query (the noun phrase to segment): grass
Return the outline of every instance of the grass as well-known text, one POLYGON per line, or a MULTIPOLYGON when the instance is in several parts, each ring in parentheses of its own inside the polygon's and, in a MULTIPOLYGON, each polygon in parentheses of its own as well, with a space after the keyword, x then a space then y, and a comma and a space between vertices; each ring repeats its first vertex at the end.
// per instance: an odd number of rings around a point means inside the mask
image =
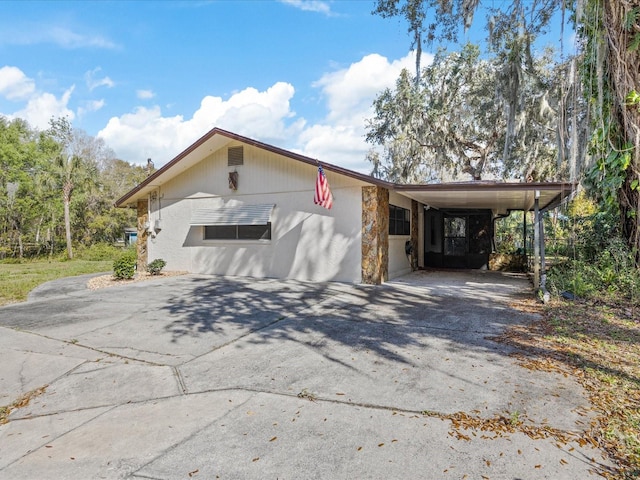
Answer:
POLYGON ((114 263, 110 260, 93 261, 85 260, 57 261, 39 260, 31 260, 20 263, 0 263, 0 305, 25 301, 29 292, 42 283, 60 278, 92 273, 111 271, 114 263))
POLYGON ((584 302, 555 301, 541 310, 542 320, 525 327, 513 327, 500 340, 529 351, 530 355, 524 360, 527 368, 542 369, 554 368, 572 375, 584 386, 596 415, 584 437, 586 443, 594 443, 606 450, 621 468, 614 478, 640 479, 640 312, 637 306, 631 302, 592 299, 584 302))

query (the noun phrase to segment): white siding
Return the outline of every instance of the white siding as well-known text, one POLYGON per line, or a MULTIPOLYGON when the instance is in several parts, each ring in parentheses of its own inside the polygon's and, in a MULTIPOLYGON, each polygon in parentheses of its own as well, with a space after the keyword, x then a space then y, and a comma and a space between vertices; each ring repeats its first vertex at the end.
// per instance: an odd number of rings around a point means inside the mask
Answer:
MULTIPOLYGON (((405 252, 405 243, 410 240, 410 235, 389 235, 389 279, 404 275, 411 272, 411 266, 410 261, 405 252)), ((411 210, 411 199, 398 194, 398 193, 391 191, 389 199, 390 204, 411 210)))
POLYGON ((167 261, 167 269, 209 274, 285 278, 314 281, 341 281, 357 283, 361 281, 361 187, 365 183, 331 172, 326 172, 334 198, 333 210, 327 210, 314 204, 313 197, 317 168, 255 147, 244 145, 244 166, 227 167, 227 149, 223 148, 184 172, 162 187, 157 193, 159 200, 151 201, 151 225, 156 218, 162 217, 162 230, 149 241, 149 259, 162 258, 167 261), (199 209, 243 204, 276 204, 271 217, 273 238, 269 241, 241 241, 203 240, 203 227, 189 226, 192 213, 199 209), (229 190, 227 173, 235 170, 239 173, 238 191, 229 190))

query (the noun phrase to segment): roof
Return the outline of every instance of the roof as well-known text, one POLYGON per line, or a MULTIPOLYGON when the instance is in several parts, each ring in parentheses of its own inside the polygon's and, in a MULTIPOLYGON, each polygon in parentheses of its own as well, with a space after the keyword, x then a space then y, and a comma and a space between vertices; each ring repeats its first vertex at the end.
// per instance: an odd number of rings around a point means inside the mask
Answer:
POLYGON ((515 210, 533 210, 536 196, 539 200, 539 209, 544 210, 554 208, 575 191, 576 185, 572 183, 554 182, 535 182, 527 183, 474 181, 470 182, 447 183, 423 185, 397 185, 393 188, 398 192, 421 203, 437 209, 490 209, 501 213, 505 213, 515 210))
MULTIPOLYGON (((194 143, 115 202, 116 207, 125 207, 140 198, 144 198, 152 191, 199 162, 211 153, 223 147, 232 141, 237 141, 304 163, 314 166, 319 164, 318 160, 286 150, 218 128, 214 128, 194 143)), ((328 163, 322 162, 323 170, 343 175, 375 185, 379 185, 389 188, 393 188, 393 184, 379 179, 328 163)))
MULTIPOLYGON (((539 199, 539 207, 544 210, 557 206, 575 190, 576 185, 571 183, 553 182, 519 183, 481 181, 415 185, 396 184, 350 170, 333 164, 322 162, 323 170, 350 177, 374 185, 381 186, 434 208, 489 209, 505 213, 512 210, 532 210, 537 194, 539 199)), ((218 128, 213 128, 190 146, 115 202, 116 207, 127 207, 193 166, 215 151, 235 140, 312 166, 320 164, 318 160, 283 149, 218 128)))

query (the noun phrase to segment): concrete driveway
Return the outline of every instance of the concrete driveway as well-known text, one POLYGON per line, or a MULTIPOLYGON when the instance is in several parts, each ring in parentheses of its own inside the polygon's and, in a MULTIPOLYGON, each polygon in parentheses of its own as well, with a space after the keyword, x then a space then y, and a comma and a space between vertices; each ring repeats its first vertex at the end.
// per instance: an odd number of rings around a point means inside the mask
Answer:
POLYGON ((0 426, 0 479, 83 479, 116 478, 142 479, 223 478, 336 479, 373 478, 564 479, 589 478, 610 464, 603 452, 569 439, 587 428, 590 412, 585 392, 570 376, 521 368, 508 346, 490 340, 510 325, 529 322, 534 318, 510 307, 512 301, 532 293, 527 279, 490 272, 418 272, 378 287, 187 275, 92 291, 84 289, 86 278, 63 280, 39 288, 26 303, 0 308, 0 405, 7 405, 36 388, 47 387, 23 406, 12 411, 7 424, 0 426), (504 422, 524 426, 507 433, 504 422))

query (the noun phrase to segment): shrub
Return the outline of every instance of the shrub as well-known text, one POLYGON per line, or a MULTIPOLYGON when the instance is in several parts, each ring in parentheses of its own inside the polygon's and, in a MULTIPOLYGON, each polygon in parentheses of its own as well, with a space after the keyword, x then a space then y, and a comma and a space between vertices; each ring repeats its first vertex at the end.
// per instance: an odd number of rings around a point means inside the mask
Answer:
POLYGON ((129 279, 133 278, 135 272, 136 262, 136 250, 128 250, 115 260, 113 265, 114 273, 114 277, 117 279, 129 279))
POLYGON ((162 269, 165 267, 166 263, 167 262, 162 259, 156 259, 147 264, 147 272, 151 274, 152 275, 158 275, 160 274, 162 269))
POLYGON ((81 246, 75 249, 74 254, 74 258, 92 261, 113 260, 119 258, 123 251, 121 247, 117 247, 107 243, 98 243, 87 246, 81 246))

